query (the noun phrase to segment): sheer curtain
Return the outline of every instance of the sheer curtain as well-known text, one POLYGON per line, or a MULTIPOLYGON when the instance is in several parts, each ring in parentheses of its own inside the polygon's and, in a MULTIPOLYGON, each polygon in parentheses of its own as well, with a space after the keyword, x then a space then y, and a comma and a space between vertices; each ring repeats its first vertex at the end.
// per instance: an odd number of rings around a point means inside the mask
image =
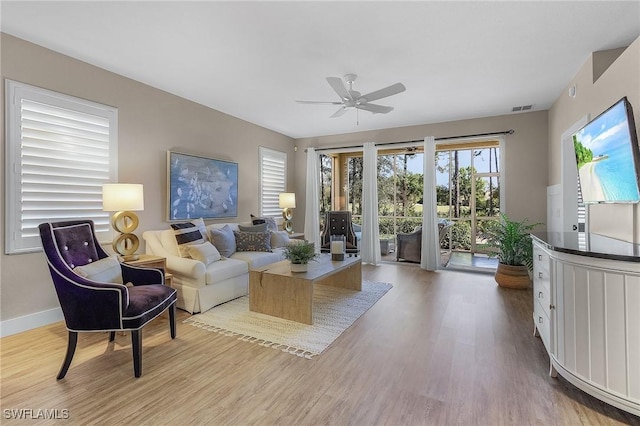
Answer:
POLYGON ((436 181, 435 158, 435 138, 432 136, 424 138, 423 193, 422 245, 421 252, 421 268, 432 271, 439 269, 439 262, 440 254, 438 233, 437 220, 436 181))
POLYGON ((373 142, 366 142, 363 148, 363 179, 362 202, 363 206, 362 225, 361 253, 362 261, 369 264, 377 265, 381 260, 381 254, 379 240, 378 211, 377 178, 377 149, 373 142))
POLYGON ((318 156, 312 146, 307 151, 306 178, 305 224, 304 229, 305 238, 309 241, 315 244, 316 252, 320 253, 320 244, 319 203, 319 169, 318 156))

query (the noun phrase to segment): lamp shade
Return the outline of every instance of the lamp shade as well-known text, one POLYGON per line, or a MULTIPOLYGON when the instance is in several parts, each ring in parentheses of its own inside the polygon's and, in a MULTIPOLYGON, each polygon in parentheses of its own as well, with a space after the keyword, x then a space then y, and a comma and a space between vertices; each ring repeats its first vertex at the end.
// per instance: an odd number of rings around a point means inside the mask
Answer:
POLYGON ((282 208, 296 208, 295 193, 288 193, 284 192, 279 194, 279 207, 282 208))
POLYGON ((139 211, 144 210, 144 205, 143 184, 124 184, 118 183, 116 184, 104 184, 102 188, 103 204, 103 211, 139 211))

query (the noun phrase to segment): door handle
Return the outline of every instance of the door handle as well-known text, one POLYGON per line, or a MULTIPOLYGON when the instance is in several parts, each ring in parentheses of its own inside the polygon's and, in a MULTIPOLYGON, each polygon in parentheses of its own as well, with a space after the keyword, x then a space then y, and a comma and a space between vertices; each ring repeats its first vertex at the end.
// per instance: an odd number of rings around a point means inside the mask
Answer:
POLYGON ((572 227, 573 231, 577 231, 578 229, 577 225, 574 224, 572 227))

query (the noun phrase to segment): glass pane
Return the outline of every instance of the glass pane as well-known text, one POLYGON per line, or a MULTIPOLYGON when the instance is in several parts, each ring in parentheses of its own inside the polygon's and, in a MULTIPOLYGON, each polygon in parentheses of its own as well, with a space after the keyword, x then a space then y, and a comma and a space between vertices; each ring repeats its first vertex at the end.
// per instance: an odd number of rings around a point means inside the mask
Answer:
POLYGON ((452 240, 451 249, 456 250, 465 251, 469 251, 471 248, 471 228, 469 220, 458 220, 451 228, 451 238, 452 240))
POLYGON ((319 205, 321 217, 324 217, 324 213, 331 210, 332 178, 332 157, 320 153, 319 161, 320 159, 320 196, 319 205))
POLYGON ((499 197, 499 178, 495 176, 493 177, 482 177, 476 179, 476 215, 482 217, 497 217, 499 213, 500 202, 499 197))
POLYGON ((499 159, 498 154, 499 148, 485 148, 481 149, 477 149, 473 150, 474 167, 477 173, 495 173, 499 172, 499 159))
POLYGON ((363 157, 350 157, 347 161, 347 170, 346 195, 348 202, 347 209, 352 212, 352 216, 362 216, 362 189, 363 157))
POLYGON ((476 252, 486 253, 491 252, 496 250, 487 246, 486 240, 484 236, 489 223, 495 220, 492 219, 486 219, 481 220, 476 220, 476 230, 477 234, 475 239, 476 243, 476 252))

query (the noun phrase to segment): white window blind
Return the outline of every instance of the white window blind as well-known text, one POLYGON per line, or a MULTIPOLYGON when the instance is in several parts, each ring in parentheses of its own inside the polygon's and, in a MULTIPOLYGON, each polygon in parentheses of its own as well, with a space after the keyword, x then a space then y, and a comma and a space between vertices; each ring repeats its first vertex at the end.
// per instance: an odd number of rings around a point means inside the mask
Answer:
POLYGON ((5 253, 18 253, 39 250, 41 245, 37 226, 42 222, 81 219, 90 219, 94 221, 99 239, 110 238, 109 213, 102 211, 102 184, 116 181, 117 163, 117 109, 20 83, 7 80, 5 89, 8 118, 6 133, 7 153, 6 230, 5 253))
POLYGON ((279 194, 286 191, 287 172, 286 168, 287 160, 287 154, 282 152, 262 147, 260 147, 260 214, 264 216, 270 216, 274 217, 280 215, 282 210, 279 206, 279 194))

